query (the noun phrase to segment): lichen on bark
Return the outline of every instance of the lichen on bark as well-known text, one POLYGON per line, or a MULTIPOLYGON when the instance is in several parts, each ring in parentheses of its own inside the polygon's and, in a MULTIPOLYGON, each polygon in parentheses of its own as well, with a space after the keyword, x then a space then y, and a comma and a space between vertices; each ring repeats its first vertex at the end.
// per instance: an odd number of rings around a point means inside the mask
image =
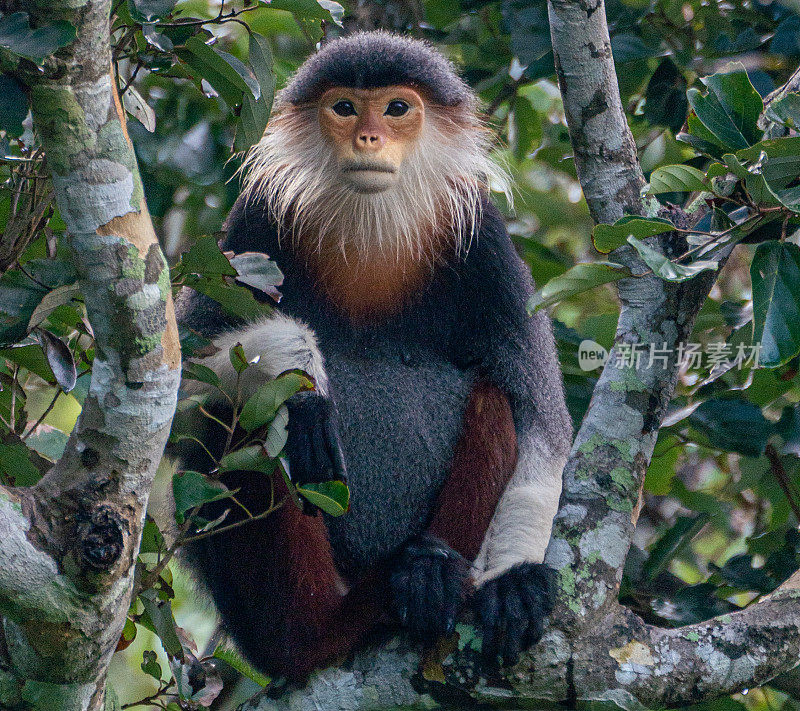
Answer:
POLYGON ((77 26, 76 40, 45 61, 44 72, 19 70, 18 78, 29 87, 34 122, 51 171, 57 205, 67 227, 71 253, 95 338, 95 353, 89 394, 63 456, 35 487, 0 492, 0 708, 92 710, 102 709, 107 666, 124 623, 132 589, 134 568, 150 486, 163 450, 175 407, 180 370, 180 353, 169 285, 169 274, 145 206, 140 177, 110 74, 109 0, 41 1, 30 11, 33 24, 65 20, 77 26))

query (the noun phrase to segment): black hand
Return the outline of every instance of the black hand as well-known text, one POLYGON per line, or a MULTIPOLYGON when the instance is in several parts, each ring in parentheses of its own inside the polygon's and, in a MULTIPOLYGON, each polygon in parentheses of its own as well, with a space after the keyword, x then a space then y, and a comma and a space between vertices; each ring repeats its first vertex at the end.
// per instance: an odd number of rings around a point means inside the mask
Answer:
POLYGON ((408 543, 395 561, 390 577, 393 608, 402 625, 407 628, 415 640, 431 643, 440 637, 453 632, 457 615, 465 598, 468 587, 468 564, 465 559, 441 540, 429 534, 421 534, 408 543))
POLYGON ((520 563, 498 577, 485 583, 476 593, 476 604, 483 633, 483 654, 488 662, 494 663, 500 654, 504 664, 512 664, 517 661, 520 653, 537 642, 542 636, 545 617, 552 611, 554 599, 555 571, 543 564, 531 563, 520 563))
POLYGON ((286 450, 290 464, 291 477, 294 483, 298 485, 338 480, 346 483, 347 475, 339 432, 337 412, 332 400, 315 392, 303 392, 295 395, 286 402, 289 416, 286 450))

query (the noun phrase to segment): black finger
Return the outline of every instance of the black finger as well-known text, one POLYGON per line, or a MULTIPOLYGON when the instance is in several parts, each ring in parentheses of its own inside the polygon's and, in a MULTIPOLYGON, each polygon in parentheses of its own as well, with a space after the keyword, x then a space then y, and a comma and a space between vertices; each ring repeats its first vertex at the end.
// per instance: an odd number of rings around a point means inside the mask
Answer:
POLYGON ((312 466, 310 442, 308 431, 304 428, 300 427, 295 429, 290 434, 288 450, 292 480, 297 484, 306 483, 309 479, 312 466))
POLYGON ((417 632, 419 638, 431 642, 443 634, 442 613, 445 603, 443 579, 445 559, 436 557, 430 560, 421 561, 420 577, 424 580, 421 589, 421 595, 418 601, 418 614, 419 628, 417 632))
POLYGON ((468 565, 461 555, 448 560, 444 582, 445 589, 444 593, 445 607, 443 611, 444 627, 444 633, 449 635, 454 631, 456 618, 466 595, 469 574, 468 565))
POLYGON ((333 467, 334 477, 346 483, 347 475, 342 447, 338 429, 333 413, 329 413, 329 416, 325 419, 324 426, 326 443, 328 451, 328 455, 333 467))
POLYGON ((482 653, 486 660, 494 661, 497 655, 497 640, 499 636, 501 604, 499 599, 496 580, 491 580, 484 584, 478 592, 477 602, 482 631, 482 653))
POLYGON ((505 580, 506 584, 502 586, 500 594, 503 599, 505 626, 505 632, 502 657, 505 665, 515 664, 519 657, 528 623, 526 612, 518 587, 514 583, 513 578, 505 580))
POLYGON ((411 584, 410 575, 410 569, 406 566, 397 566, 390 576, 390 587, 392 591, 392 603, 395 614, 404 626, 409 618, 409 597, 411 584))
POLYGON ((323 481, 330 481, 333 477, 332 464, 329 457, 325 439, 324 425, 321 418, 322 413, 320 412, 310 434, 314 466, 314 470, 312 474, 312 480, 316 482, 323 481))

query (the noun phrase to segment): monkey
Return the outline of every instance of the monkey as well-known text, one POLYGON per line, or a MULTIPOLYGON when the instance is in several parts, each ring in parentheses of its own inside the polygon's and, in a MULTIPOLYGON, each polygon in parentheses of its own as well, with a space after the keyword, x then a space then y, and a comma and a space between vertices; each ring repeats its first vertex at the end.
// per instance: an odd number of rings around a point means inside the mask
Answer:
MULTIPOLYGON (((525 305, 534 288, 530 271, 514 249, 500 213, 489 198, 490 188, 509 189, 505 170, 490 157, 491 134, 479 114, 478 99, 449 60, 427 42, 379 31, 358 33, 328 42, 303 64, 279 94, 266 132, 244 159, 242 191, 227 219, 224 250, 267 253, 285 275, 274 316, 244 323, 199 292, 181 296, 179 314, 182 324, 214 340, 218 353, 203 359, 230 387, 236 377, 227 353, 238 343, 253 362, 237 382, 245 397, 269 379, 296 367, 309 374, 316 388, 290 397, 286 451, 293 483, 346 480, 351 492, 350 510, 340 518, 287 503, 270 515, 195 543, 189 557, 210 591, 227 632, 252 665, 295 682, 351 653, 378 626, 392 620, 425 645, 452 632, 460 611, 473 599, 487 657, 509 663, 539 638, 552 604, 553 573, 542 563, 561 489, 561 476, 573 433, 549 319, 542 311, 528 317, 525 305)), ((264 508, 263 475, 235 471, 222 479, 252 513, 264 508)), ((233 507, 222 501, 205 506, 209 518, 233 507)))

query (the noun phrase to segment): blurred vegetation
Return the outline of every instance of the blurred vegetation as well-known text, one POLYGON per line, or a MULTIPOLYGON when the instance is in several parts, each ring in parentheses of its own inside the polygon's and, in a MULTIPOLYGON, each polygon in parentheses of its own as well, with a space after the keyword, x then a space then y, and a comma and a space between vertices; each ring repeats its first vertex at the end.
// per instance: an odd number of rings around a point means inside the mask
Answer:
MULTIPOLYGON (((684 371, 645 482, 644 506, 623 582, 623 600, 649 621, 676 626, 739 608, 776 588, 800 563, 800 421, 798 375, 800 284, 797 177, 800 173, 796 130, 800 115, 797 93, 773 105, 773 124, 765 135, 747 116, 738 122, 744 144, 709 118, 707 91, 723 106, 752 107, 787 80, 800 61, 800 7, 791 1, 611 0, 606 5, 621 93, 645 173, 661 201, 714 207, 691 260, 674 259, 666 266, 686 278, 721 256, 721 248, 740 242, 698 320, 691 342, 703 345, 704 358, 684 371), (774 340, 763 367, 723 365, 742 346, 767 338, 774 340), (719 72, 737 78, 726 84, 699 80, 719 72), (764 146, 764 137, 785 142, 764 146)), ((497 156, 512 171, 516 185, 514 207, 497 198, 515 241, 540 285, 552 282, 539 301, 551 302, 571 413, 579 424, 599 370, 583 371, 578 362, 579 345, 587 338, 610 350, 619 309, 611 285, 571 293, 556 279, 577 263, 607 260, 595 248, 653 234, 653 224, 594 233, 575 173, 553 62, 544 0, 426 0, 330 2, 325 0, 219 1, 120 0, 115 6, 112 38, 116 73, 153 221, 174 269, 174 283, 212 292, 241 313, 257 308, 249 291, 231 281, 235 275, 268 293, 279 281, 265 262, 230 264, 212 241, 237 195, 239 157, 263 132, 274 94, 321 40, 360 28, 386 28, 428 39, 456 62, 484 102, 487 120, 497 134, 497 156)), ((52 202, 52 188, 22 90, 11 77, 0 77, 0 225, 0 386, 0 482, 30 486, 61 452, 87 393, 93 353, 92 336, 66 252, 64 226, 52 202)), ((257 691, 262 680, 229 650, 219 648, 216 663, 200 663, 216 625, 183 573, 169 562, 170 549, 153 521, 148 523, 141 557, 138 592, 109 681, 124 705, 153 696, 136 708, 203 708, 212 703, 232 665, 251 678, 227 703, 257 691), (181 695, 170 706, 161 691, 181 695)), ((176 491, 184 505, 183 533, 197 531, 196 504, 224 495, 212 482, 183 477, 176 491)), ((261 471, 279 470, 281 402, 303 383, 283 384, 272 411, 252 424, 278 438, 261 456, 261 471)), ((715 710, 793 708, 797 702, 766 688, 707 705, 715 710)), ((69 28, 53 28, 16 52, 34 63, 70 40, 69 28)), ((186 376, 214 384, 214 375, 194 367, 186 376)), ((20 24, 19 14, 0 17, 0 31, 20 24)), ((183 333, 186 352, 202 350, 204 344, 183 333)), ((156 486, 170 487, 172 472, 163 471, 156 486)))

